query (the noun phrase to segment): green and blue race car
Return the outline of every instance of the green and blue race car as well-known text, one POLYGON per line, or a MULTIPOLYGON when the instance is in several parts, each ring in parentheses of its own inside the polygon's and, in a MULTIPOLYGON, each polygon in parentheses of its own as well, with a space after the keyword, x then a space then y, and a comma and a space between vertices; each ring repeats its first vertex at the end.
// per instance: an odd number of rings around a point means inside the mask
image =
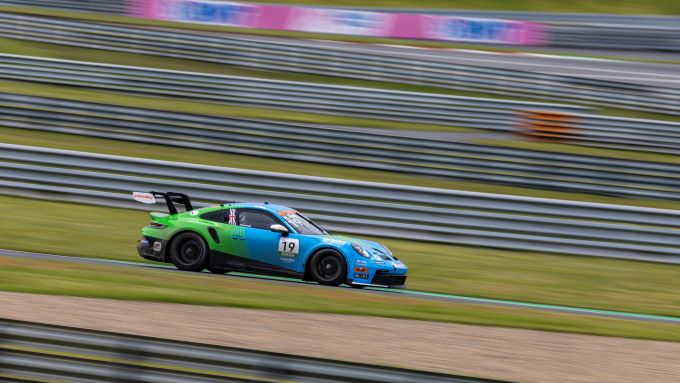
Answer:
POLYGON ((145 203, 155 203, 157 197, 165 199, 169 213, 151 213, 151 222, 142 229, 142 238, 137 245, 138 252, 143 257, 150 260, 173 263, 179 270, 200 271, 207 269, 214 273, 222 274, 233 270, 264 274, 287 276, 335 286, 345 283, 353 287, 375 286, 388 287, 404 287, 408 267, 393 255, 388 248, 376 242, 332 234, 296 210, 287 207, 266 203, 229 203, 197 209, 193 208, 188 196, 180 193, 148 192, 133 192, 133 199, 145 203), (184 205, 186 212, 178 212, 175 204, 184 205))

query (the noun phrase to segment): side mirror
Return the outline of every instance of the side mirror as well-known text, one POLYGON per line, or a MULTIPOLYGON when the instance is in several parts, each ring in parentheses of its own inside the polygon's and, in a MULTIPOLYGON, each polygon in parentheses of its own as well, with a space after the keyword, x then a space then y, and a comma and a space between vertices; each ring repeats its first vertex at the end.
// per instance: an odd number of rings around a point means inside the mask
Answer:
POLYGON ((283 236, 287 236, 289 233, 288 229, 284 226, 279 224, 274 224, 270 226, 270 230, 273 232, 275 232, 279 233, 283 236))

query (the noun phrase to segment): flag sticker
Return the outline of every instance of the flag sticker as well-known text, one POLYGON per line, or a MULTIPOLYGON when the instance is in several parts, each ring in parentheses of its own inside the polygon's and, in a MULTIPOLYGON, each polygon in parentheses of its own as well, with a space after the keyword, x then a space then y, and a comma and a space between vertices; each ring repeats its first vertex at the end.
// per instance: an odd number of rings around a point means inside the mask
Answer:
POLYGON ((235 209, 230 209, 229 215, 229 219, 228 224, 232 225, 236 225, 236 218, 235 209))

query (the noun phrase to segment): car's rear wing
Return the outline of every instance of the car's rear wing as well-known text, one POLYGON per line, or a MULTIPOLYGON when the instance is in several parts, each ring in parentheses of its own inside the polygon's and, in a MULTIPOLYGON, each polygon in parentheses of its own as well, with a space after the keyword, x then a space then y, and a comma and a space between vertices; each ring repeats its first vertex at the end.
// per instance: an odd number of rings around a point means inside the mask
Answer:
POLYGON ((148 191, 150 192, 133 192, 133 199, 141 203, 152 204, 156 203, 156 197, 163 197, 167 205, 170 215, 179 214, 175 205, 177 203, 183 205, 186 211, 191 211, 193 208, 188 195, 181 193, 148 191))

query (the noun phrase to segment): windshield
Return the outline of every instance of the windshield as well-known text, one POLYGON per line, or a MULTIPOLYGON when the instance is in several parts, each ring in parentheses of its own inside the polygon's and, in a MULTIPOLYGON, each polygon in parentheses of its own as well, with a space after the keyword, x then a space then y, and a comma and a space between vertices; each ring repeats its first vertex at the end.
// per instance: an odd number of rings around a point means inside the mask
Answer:
POLYGON ((295 211, 285 211, 279 213, 285 221, 293 227, 299 234, 306 235, 323 235, 328 234, 328 232, 312 221, 299 213, 295 211))

